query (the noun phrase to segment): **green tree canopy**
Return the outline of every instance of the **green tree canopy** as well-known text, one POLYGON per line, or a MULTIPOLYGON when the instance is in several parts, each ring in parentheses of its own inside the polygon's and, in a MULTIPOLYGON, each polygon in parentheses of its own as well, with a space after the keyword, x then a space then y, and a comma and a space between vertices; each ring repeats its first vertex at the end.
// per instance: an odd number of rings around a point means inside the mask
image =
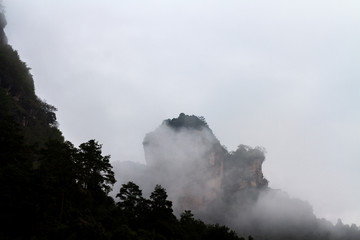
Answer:
POLYGON ((106 193, 110 192, 112 188, 112 185, 116 182, 110 161, 110 155, 102 156, 101 144, 94 140, 89 140, 89 141, 80 145, 78 154, 75 160, 78 166, 77 173, 77 179, 81 186, 89 190, 94 190, 99 188, 106 193))
POLYGON ((151 193, 150 197, 151 201, 151 207, 152 211, 158 212, 161 213, 167 213, 172 214, 172 202, 167 199, 169 197, 168 196, 165 189, 160 185, 156 185, 154 191, 151 193))

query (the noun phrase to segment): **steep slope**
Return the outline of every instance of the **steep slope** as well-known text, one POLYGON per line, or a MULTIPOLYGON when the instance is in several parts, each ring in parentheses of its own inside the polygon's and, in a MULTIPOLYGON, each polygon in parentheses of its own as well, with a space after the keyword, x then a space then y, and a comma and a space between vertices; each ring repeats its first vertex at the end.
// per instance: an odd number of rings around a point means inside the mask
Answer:
MULTIPOLYGON (((152 185, 153 191, 148 199, 143 198, 139 188, 135 206, 131 196, 133 192, 124 186, 119 193, 121 201, 117 204, 108 194, 115 181, 109 156, 102 156, 102 145, 92 139, 76 148, 70 141, 64 142, 56 123, 55 108, 41 100, 36 96, 32 77, 25 63, 21 61, 17 53, 7 43, 3 28, 6 24, 2 11, 0 0, 0 146, 0 223, 0 240, 20 239, 129 239, 212 239, 212 235, 219 239, 243 240, 227 227, 216 225, 207 225, 200 221, 194 219, 192 214, 188 212, 179 221, 172 213, 171 202, 167 200, 167 193, 161 186, 152 185)), ((136 188, 135 184, 128 185, 136 188)))
POLYGON ((6 25, 6 21, 3 12, 0 12, 0 121, 6 121, 3 119, 13 119, 22 129, 25 136, 26 143, 31 144, 37 144, 40 148, 47 140, 52 139, 63 140, 62 133, 58 130, 57 125, 55 112, 56 108, 48 104, 37 97, 35 93, 34 82, 28 68, 25 63, 21 61, 18 54, 7 42, 6 36, 3 29, 6 25))
POLYGON ((260 148, 253 149, 249 147, 242 145, 234 152, 229 153, 220 143, 207 124, 204 118, 200 117, 186 115, 181 113, 178 118, 165 120, 156 130, 146 135, 143 144, 144 145, 145 157, 148 167, 154 171, 158 171, 157 175, 160 181, 164 183, 167 187, 171 189, 175 188, 179 210, 190 209, 198 209, 205 206, 216 199, 221 195, 228 195, 246 188, 262 188, 267 186, 267 180, 263 178, 262 169, 262 164, 265 158, 264 154, 260 148))

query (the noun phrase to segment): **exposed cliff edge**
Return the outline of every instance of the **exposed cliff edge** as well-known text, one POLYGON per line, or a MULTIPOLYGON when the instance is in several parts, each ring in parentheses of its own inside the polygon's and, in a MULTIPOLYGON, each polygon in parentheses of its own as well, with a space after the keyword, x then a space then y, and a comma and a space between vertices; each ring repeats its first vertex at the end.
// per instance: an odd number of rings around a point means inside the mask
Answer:
POLYGON ((154 171, 158 171, 157 176, 161 179, 167 179, 164 183, 166 187, 171 189, 175 188, 177 195, 175 200, 178 204, 179 210, 190 209, 194 210, 205 207, 206 205, 223 195, 231 195, 241 190, 251 188, 258 189, 267 187, 267 180, 263 177, 262 168, 262 164, 265 158, 264 152, 260 147, 252 148, 241 144, 235 152, 228 152, 225 147, 221 145, 219 140, 215 136, 203 117, 192 116, 181 113, 178 118, 165 120, 156 130, 146 135, 143 144, 144 145, 145 157, 148 167, 154 171))

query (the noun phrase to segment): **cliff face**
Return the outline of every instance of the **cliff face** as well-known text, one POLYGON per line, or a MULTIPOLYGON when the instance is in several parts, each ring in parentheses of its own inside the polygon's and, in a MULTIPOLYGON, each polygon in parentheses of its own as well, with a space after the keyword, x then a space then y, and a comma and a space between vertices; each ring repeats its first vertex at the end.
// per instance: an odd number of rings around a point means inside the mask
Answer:
POLYGON ((1 4, 0 6, 0 44, 3 45, 7 44, 7 38, 5 34, 4 29, 7 23, 6 20, 5 16, 2 9, 1 4))
POLYGON ((225 163, 225 176, 223 180, 223 187, 225 192, 229 194, 247 188, 262 188, 267 187, 268 181, 264 178, 262 170, 262 163, 265 161, 264 150, 258 147, 256 148, 252 148, 244 145, 240 145, 237 150, 229 154, 229 157, 225 163))
POLYGON ((265 158, 263 151, 259 148, 252 149, 252 148, 242 145, 234 152, 228 152, 220 143, 206 123, 205 118, 180 114, 178 118, 165 120, 156 130, 146 135, 143 143, 144 147, 146 161, 149 168, 154 170, 161 184, 171 191, 176 193, 174 201, 180 210, 187 209, 196 209, 205 206, 219 197, 223 194, 230 195, 246 188, 261 188, 267 186, 267 182, 262 173, 262 164, 265 158), (163 179, 167 180, 161 183, 163 179))

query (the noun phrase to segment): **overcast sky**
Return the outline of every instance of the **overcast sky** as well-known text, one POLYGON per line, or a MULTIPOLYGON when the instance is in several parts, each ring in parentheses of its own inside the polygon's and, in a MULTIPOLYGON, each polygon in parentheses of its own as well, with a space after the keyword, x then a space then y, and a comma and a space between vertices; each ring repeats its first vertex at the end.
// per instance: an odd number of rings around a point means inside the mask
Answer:
POLYGON ((112 161, 144 161, 142 141, 146 133, 155 129, 164 119, 177 117, 181 112, 205 117, 218 139, 232 151, 240 144, 265 147, 268 151, 263 173, 270 182, 270 187, 283 189, 291 195, 310 202, 318 216, 334 221, 340 218, 346 223, 360 224, 360 57, 360 1, 303 1, 267 1, 251 0, 245 1, 183 0, 179 1, 95 0, 4 0, 8 24, 5 30, 10 43, 29 66, 34 77, 37 95, 58 108, 57 115, 61 130, 66 138, 77 145, 93 138, 102 143, 104 152, 112 155, 112 161))

